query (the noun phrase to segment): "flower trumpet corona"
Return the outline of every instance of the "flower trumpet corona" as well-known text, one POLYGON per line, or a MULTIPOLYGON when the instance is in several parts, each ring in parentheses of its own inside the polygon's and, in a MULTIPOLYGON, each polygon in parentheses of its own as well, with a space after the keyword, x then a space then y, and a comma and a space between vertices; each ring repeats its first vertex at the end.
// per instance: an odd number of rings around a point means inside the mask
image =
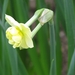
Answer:
POLYGON ((12 18, 11 16, 7 15, 5 15, 5 18, 7 22, 12 26, 10 27, 6 30, 6 36, 9 41, 9 44, 13 45, 13 49, 14 48, 20 47, 18 48, 23 49, 25 48, 25 49, 29 48, 33 48, 34 46, 33 47, 33 42, 31 36, 31 31, 29 27, 22 23, 19 23, 12 18))

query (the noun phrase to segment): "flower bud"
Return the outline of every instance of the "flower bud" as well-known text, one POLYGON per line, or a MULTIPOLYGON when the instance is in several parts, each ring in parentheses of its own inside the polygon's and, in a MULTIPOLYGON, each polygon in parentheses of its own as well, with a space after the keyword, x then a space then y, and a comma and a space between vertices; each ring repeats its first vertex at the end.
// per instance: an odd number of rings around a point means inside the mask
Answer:
POLYGON ((38 20, 41 24, 42 26, 44 24, 53 18, 53 11, 48 9, 44 9, 41 15, 38 19, 38 20))

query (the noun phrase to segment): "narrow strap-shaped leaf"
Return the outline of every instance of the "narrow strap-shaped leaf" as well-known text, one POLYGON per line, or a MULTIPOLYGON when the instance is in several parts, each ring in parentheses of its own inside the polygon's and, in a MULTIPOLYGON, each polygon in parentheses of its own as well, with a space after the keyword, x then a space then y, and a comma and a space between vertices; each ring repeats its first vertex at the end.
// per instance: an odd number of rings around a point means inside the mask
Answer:
POLYGON ((60 21, 59 16, 60 18, 59 12, 60 11, 56 10, 55 19, 55 27, 56 39, 56 63, 57 75, 61 75, 62 67, 62 57, 61 48, 60 35, 59 37, 60 29, 60 23, 59 25, 60 21))
POLYGON ((17 55, 17 51, 12 48, 13 47, 9 45, 8 42, 6 42, 7 46, 9 59, 11 68, 11 71, 12 75, 17 75, 18 73, 18 60, 17 57, 18 59, 17 55))
POLYGON ((35 48, 31 49, 28 49, 28 52, 32 61, 33 65, 37 75, 44 75, 44 72, 43 72, 41 64, 36 50, 35 48))
POLYGON ((73 0, 64 0, 64 9, 65 19, 67 32, 68 44, 68 68, 74 51, 75 39, 75 14, 74 9, 73 0))
POLYGON ((75 50, 74 50, 71 61, 70 66, 68 72, 68 74, 66 75, 75 75, 75 50))
POLYGON ((23 63, 18 53, 18 73, 19 71, 18 75, 29 75, 26 68, 23 63))
POLYGON ((51 62, 50 69, 50 75, 52 75, 52 74, 53 70, 52 72, 53 68, 54 58, 51 62))
POLYGON ((2 53, 1 52, 2 56, 2 61, 1 59, 2 67, 2 75, 10 75, 11 70, 10 69, 10 65, 8 55, 6 44, 5 34, 3 30, 1 34, 2 44, 1 42, 2 46, 2 49, 1 47, 2 53), (10 70, 10 71, 9 72, 9 70, 10 70))
POLYGON ((62 13, 62 17, 64 15, 63 11, 64 9, 63 0, 55 0, 56 8, 57 8, 61 11, 59 12, 62 13))
POLYGON ((53 61, 52 70, 50 74, 53 75, 57 75, 56 72, 56 47, 55 34, 54 24, 52 20, 51 24, 49 21, 50 33, 50 61, 55 60, 53 61))
POLYGON ((45 0, 36 0, 36 8, 39 8, 46 7, 45 0))
POLYGON ((59 15, 58 13, 59 19, 61 21, 58 21, 62 24, 62 28, 63 27, 65 32, 66 32, 66 28, 65 24, 64 13, 63 14, 64 8, 64 4, 63 0, 59 1, 61 0, 55 0, 56 8, 56 12, 58 10, 59 15))
POLYGON ((1 61, 0 61, 0 65, 2 66, 0 67, 3 70, 0 72, 1 73, 1 75, 10 75, 10 71, 9 71, 10 69, 9 68, 10 68, 9 59, 8 59, 7 48, 6 48, 6 43, 5 42, 7 41, 5 40, 5 33, 4 33, 4 19, 5 17, 4 17, 5 16, 6 10, 7 9, 7 5, 8 5, 8 0, 5 0, 3 1, 2 20, 0 21, 1 22, 0 25, 1 25, 0 27, 2 28, 0 30, 2 31, 0 32, 1 34, 0 34, 0 37, 1 37, 0 40, 2 41, 0 42, 1 44, 0 45, 1 47, 0 47, 0 53, 1 53, 1 61), (1 67, 2 67, 2 68, 1 67))
POLYGON ((4 25, 4 24, 5 16, 4 18, 5 15, 8 3, 8 0, 4 0, 3 6, 2 17, 2 25, 4 25))
POLYGON ((24 0, 12 0, 14 1, 10 0, 11 8, 15 19, 20 22, 23 23, 21 22, 25 23, 28 19, 29 12, 28 11, 27 2, 26 4, 27 1, 24 2, 24 0), (25 4, 24 5, 24 3, 25 3, 25 4))

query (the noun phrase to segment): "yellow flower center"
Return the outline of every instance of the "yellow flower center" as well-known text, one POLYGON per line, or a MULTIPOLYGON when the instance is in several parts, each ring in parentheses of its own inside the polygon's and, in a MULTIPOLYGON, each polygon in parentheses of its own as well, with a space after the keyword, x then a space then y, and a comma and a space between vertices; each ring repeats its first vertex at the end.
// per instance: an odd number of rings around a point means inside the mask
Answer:
POLYGON ((6 36, 9 41, 10 44, 13 45, 14 48, 19 47, 22 39, 23 38, 23 34, 22 33, 18 28, 14 27, 9 27, 6 31, 6 36))

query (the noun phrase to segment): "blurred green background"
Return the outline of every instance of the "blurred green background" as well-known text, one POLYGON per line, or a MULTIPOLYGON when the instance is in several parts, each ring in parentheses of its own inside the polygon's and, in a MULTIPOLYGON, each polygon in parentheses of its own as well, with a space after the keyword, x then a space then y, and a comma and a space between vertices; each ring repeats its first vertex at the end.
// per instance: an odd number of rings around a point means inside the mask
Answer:
MULTIPOLYGON (((75 0, 0 0, 0 75, 75 75, 75 0), (5 14, 11 15, 13 18, 19 22, 24 23, 30 19, 33 15, 36 10, 41 8, 45 8, 52 9, 54 12, 54 25, 49 25, 49 23, 46 23, 39 31, 33 39, 34 43, 34 48, 26 50, 13 49, 13 47, 9 44, 7 39, 6 38, 5 33, 6 29, 10 26, 6 23, 5 18, 5 14), (64 39, 63 37, 64 35, 64 39)), ((31 27, 32 31, 35 26, 36 26, 38 22, 35 22, 31 27)))

